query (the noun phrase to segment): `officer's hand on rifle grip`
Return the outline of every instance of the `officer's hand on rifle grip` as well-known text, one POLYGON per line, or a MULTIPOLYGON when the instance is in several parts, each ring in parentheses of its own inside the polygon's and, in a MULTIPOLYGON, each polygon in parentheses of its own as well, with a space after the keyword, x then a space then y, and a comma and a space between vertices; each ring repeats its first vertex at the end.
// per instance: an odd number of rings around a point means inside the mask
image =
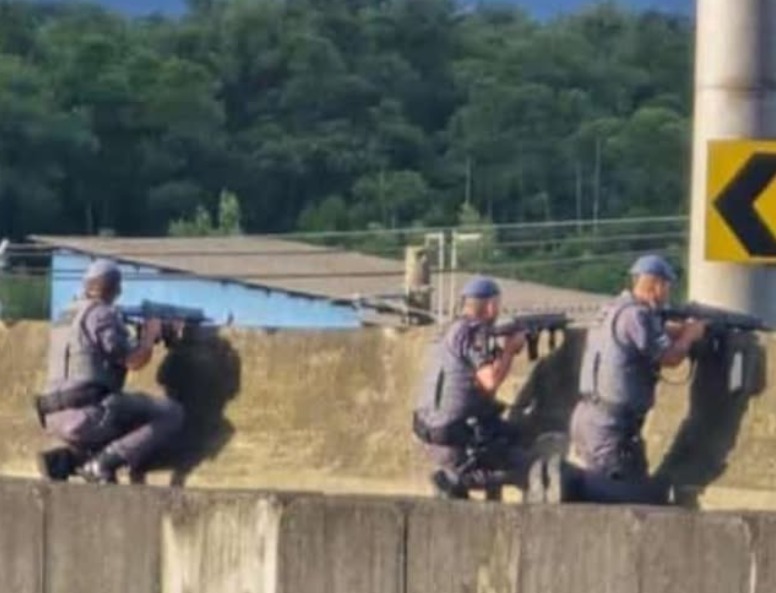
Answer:
POLYGON ((684 325, 683 333, 691 343, 697 342, 705 337, 708 326, 708 322, 701 320, 689 318, 684 325))
POLYGON ((144 321, 142 335, 150 344, 154 344, 160 339, 162 331, 162 320, 155 318, 149 318, 144 321))
POLYGON ((523 332, 519 332, 505 337, 503 347, 504 351, 514 356, 522 350, 526 342, 526 334, 523 332))
POLYGON ((182 339, 183 335, 186 325, 186 321, 176 319, 171 322, 173 333, 176 339, 182 339))
POLYGON ((534 361, 538 359, 539 355, 538 345, 539 339, 539 333, 532 333, 527 336, 528 350, 528 357, 530 361, 534 361))

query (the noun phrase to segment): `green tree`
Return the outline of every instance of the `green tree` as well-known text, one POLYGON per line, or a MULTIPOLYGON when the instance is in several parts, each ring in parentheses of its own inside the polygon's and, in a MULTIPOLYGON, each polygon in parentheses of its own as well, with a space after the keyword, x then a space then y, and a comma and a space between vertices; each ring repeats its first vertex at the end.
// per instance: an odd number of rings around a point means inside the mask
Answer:
POLYGON ((241 222, 241 210, 239 200, 235 194, 224 189, 220 194, 219 203, 219 209, 217 233, 221 235, 238 235, 242 233, 241 222))
MULTIPOLYGON (((549 22, 537 22, 515 7, 482 3, 463 12, 454 0, 254 0, 192 0, 183 18, 129 19, 83 3, 47 5, 17 0, 0 0, 0 232, 18 237, 33 232, 95 233, 106 226, 123 235, 154 235, 168 232, 228 232, 202 214, 219 212, 223 187, 239 197, 239 222, 224 227, 245 232, 409 227, 416 224, 457 225, 462 200, 492 223, 623 216, 631 213, 670 214, 684 212, 688 161, 692 24, 686 17, 623 10, 610 2, 549 22)), ((505 248, 500 258, 522 258, 522 252, 505 248)))
POLYGON ((197 205, 191 218, 182 218, 171 222, 168 231, 168 235, 177 237, 192 236, 230 236, 242 234, 241 221, 241 210, 238 197, 232 192, 226 190, 222 190, 219 197, 217 223, 214 224, 211 215, 203 205, 197 205))
POLYGON ((212 219, 209 213, 203 206, 199 205, 190 219, 180 219, 171 222, 168 234, 174 237, 208 236, 216 234, 216 229, 213 225, 212 219))

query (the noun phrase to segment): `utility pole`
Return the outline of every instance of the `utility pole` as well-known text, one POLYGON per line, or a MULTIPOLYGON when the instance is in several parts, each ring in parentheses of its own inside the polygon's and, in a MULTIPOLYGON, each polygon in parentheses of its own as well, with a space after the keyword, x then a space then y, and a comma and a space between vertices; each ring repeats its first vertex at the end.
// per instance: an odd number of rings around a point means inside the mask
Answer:
POLYGON ((593 227, 595 232, 598 232, 598 227, 601 193, 601 161, 602 141, 600 135, 596 135, 595 144, 595 158, 594 181, 593 227))
POLYGON ((472 195, 472 161, 471 156, 467 155, 466 168, 466 175, 465 198, 465 202, 467 206, 471 205, 472 195))
POLYGON ((405 300, 407 307, 406 322, 412 324, 423 325, 427 323, 426 316, 418 318, 418 313, 423 312, 431 314, 432 310, 432 296, 431 273, 428 248, 424 246, 406 246, 405 251, 405 300))
POLYGON ((689 295, 692 299, 760 316, 767 322, 776 324, 776 270, 763 265, 747 265, 706 261, 705 256, 707 200, 708 141, 718 139, 776 139, 776 0, 697 0, 697 11, 693 161, 689 269, 689 295))
POLYGON ((435 233, 429 233, 424 236, 424 245, 427 249, 431 249, 432 244, 436 244, 437 263, 436 268, 436 290, 435 288, 437 302, 436 307, 436 314, 438 322, 440 324, 444 314, 444 280, 446 256, 445 251, 445 232, 439 232, 435 233))

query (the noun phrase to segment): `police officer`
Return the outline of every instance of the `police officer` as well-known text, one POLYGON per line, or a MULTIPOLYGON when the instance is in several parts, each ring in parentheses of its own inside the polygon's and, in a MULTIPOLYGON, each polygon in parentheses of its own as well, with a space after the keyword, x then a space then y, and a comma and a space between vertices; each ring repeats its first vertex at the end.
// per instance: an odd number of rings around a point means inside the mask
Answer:
POLYGON ((570 434, 575 450, 584 463, 587 476, 585 497, 590 501, 656 504, 667 502, 667 486, 649 478, 648 467, 641 430, 646 415, 655 403, 655 389, 660 376, 660 367, 676 367, 686 358, 692 345, 703 337, 706 326, 704 322, 692 320, 678 326, 666 327, 661 321, 658 310, 667 303, 676 275, 668 262, 656 255, 647 255, 638 259, 631 267, 632 287, 602 309, 598 325, 589 331, 583 358, 579 383, 581 398, 572 415, 570 434))
POLYGON ((127 371, 141 369, 150 361, 153 349, 161 334, 161 323, 157 318, 146 321, 137 343, 133 344, 119 312, 113 305, 121 292, 121 271, 110 260, 97 260, 89 266, 84 278, 85 296, 74 302, 54 326, 49 356, 49 380, 46 394, 38 398, 38 412, 48 432, 65 442, 69 447, 41 453, 38 464, 44 476, 54 479, 66 479, 74 471, 90 482, 107 483, 116 481, 116 471, 123 465, 136 468, 180 429, 183 421, 183 408, 176 402, 166 398, 155 398, 139 393, 122 393, 127 371))
POLYGON ((414 432, 425 444, 430 457, 439 469, 433 474, 432 479, 439 495, 451 498, 467 498, 469 488, 492 488, 495 480, 505 480, 524 488, 530 460, 527 452, 516 446, 514 428, 501 418, 503 406, 496 399, 496 393, 510 371, 513 359, 525 345, 525 334, 516 334, 505 338, 500 348, 493 347, 490 331, 499 313, 500 289, 492 279, 477 276, 463 287, 461 315, 448 327, 435 345, 414 416, 414 432), (483 449, 481 458, 464 471, 475 435, 474 430, 480 430, 494 446, 483 449))

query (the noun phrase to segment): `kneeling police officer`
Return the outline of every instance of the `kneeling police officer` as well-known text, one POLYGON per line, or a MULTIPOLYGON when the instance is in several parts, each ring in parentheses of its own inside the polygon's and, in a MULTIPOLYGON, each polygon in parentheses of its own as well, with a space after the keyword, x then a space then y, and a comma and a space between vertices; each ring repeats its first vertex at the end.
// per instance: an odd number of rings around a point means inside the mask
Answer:
POLYGON ((467 498, 469 489, 494 489, 507 482, 525 489, 531 459, 527 451, 517 446, 515 428, 500 417, 505 406, 496 400, 496 393, 509 373, 513 359, 524 347, 526 335, 519 333, 505 338, 501 347, 494 347, 491 330, 499 314, 500 290, 496 282, 489 278, 477 277, 468 282, 462 290, 462 308, 460 316, 448 326, 435 345, 414 416, 414 432, 425 444, 428 454, 439 469, 431 476, 438 495, 449 498, 467 498), (470 457, 480 444, 476 460, 470 457))
POLYGON ((121 293, 121 271, 110 260, 95 260, 84 276, 85 294, 67 309, 53 327, 49 356, 49 378, 46 394, 37 398, 38 415, 48 432, 65 442, 69 447, 47 451, 39 455, 39 468, 45 477, 64 481, 75 472, 90 482, 107 483, 116 482, 116 471, 124 464, 135 470, 154 452, 180 429, 183 421, 183 407, 175 401, 143 394, 122 392, 128 370, 138 370, 148 364, 161 332, 161 322, 157 319, 147 320, 136 344, 131 343, 129 333, 114 303, 121 293))
POLYGON ((668 484, 650 477, 641 432, 645 417, 655 403, 655 391, 662 366, 675 367, 686 358, 693 344, 703 338, 707 324, 693 319, 678 326, 666 327, 660 317, 660 309, 668 302, 671 286, 677 278, 669 263, 659 256, 647 255, 638 259, 631 267, 632 287, 602 309, 598 325, 588 333, 580 375, 580 400, 573 413, 570 430, 572 444, 585 465, 585 499, 590 502, 660 504, 668 503, 668 484))

